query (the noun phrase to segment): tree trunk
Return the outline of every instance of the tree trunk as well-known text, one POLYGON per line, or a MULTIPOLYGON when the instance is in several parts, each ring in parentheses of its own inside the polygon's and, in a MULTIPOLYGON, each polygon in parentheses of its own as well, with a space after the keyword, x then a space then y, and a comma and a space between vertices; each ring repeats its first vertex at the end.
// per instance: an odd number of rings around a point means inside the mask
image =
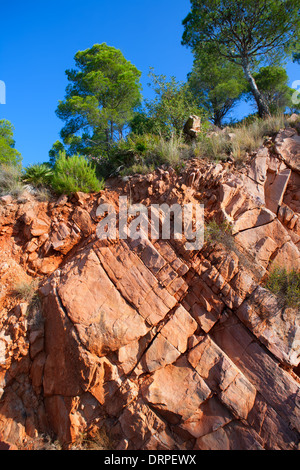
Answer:
POLYGON ((111 142, 113 142, 114 134, 114 123, 115 122, 111 121, 110 126, 110 136, 111 142))
POLYGON ((245 75, 246 78, 249 84, 254 97, 257 104, 259 116, 263 118, 271 115, 268 105, 262 94, 259 90, 256 83, 254 78, 250 70, 250 68, 249 64, 247 60, 243 60, 243 68, 245 75))
POLYGON ((214 116, 213 117, 213 123, 216 127, 221 128, 222 126, 222 121, 221 123, 222 118, 220 116, 218 112, 215 112, 214 116))
POLYGON ((110 133, 109 128, 106 128, 105 131, 106 141, 106 145, 107 149, 109 149, 110 139, 110 133))

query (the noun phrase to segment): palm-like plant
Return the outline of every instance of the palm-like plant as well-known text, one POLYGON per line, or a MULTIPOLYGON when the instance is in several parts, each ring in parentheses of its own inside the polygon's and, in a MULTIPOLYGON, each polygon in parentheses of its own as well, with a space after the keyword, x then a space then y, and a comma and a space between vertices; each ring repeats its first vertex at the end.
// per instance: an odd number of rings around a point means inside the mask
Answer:
POLYGON ((29 184, 33 185, 33 186, 38 188, 43 187, 50 185, 52 177, 54 173, 52 168, 48 164, 42 163, 44 164, 35 164, 31 165, 26 168, 22 177, 23 182, 29 184))

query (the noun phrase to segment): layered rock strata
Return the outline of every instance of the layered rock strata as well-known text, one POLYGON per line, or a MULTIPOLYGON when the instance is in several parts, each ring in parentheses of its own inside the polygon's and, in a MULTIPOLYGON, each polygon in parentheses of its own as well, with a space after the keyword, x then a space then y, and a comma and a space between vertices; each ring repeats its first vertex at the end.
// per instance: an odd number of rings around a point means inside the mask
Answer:
POLYGON ((287 307, 264 287, 264 281, 274 264, 300 272, 300 202, 299 137, 293 129, 285 129, 252 156, 242 168, 234 170, 230 162, 215 164, 195 159, 189 161, 185 170, 179 175, 171 168, 161 169, 147 176, 134 176, 124 182, 116 181, 98 196, 78 194, 49 203, 39 203, 30 198, 18 203, 8 198, 2 199, 0 209, 1 226, 0 253, 1 290, 0 377, 0 439, 22 448, 35 447, 42 433, 51 433, 68 449, 82 433, 106 432, 114 449, 191 449, 195 450, 216 449, 297 449, 299 444, 300 382, 299 376, 300 348, 299 310, 287 307), (96 235, 98 204, 108 202, 118 209, 119 195, 128 195, 132 203, 152 204, 200 202, 204 204, 206 224, 213 219, 221 226, 226 222, 232 226, 232 236, 205 244, 199 252, 186 250, 185 240, 99 240, 96 235), (19 299, 13 292, 18 282, 28 283, 39 282, 39 298, 19 299))

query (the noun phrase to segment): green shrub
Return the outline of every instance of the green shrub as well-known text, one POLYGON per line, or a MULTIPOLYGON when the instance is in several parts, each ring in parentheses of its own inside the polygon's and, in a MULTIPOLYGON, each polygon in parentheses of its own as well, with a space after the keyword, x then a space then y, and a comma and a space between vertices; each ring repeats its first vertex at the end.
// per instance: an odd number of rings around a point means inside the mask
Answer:
POLYGON ((215 221, 217 220, 213 220, 205 225, 205 229, 204 236, 206 242, 211 243, 220 243, 227 247, 228 249, 233 250, 235 245, 234 238, 232 234, 232 229, 229 223, 225 221, 219 224, 215 221))
POLYGON ((15 197, 20 196, 24 190, 24 187, 21 180, 21 170, 20 166, 18 166, 11 164, 0 164, 0 195, 4 195, 9 194, 15 197))
POLYGON ((50 185, 54 173, 52 168, 48 164, 42 163, 44 164, 36 164, 29 166, 25 168, 24 173, 22 177, 23 182, 30 184, 37 188, 45 187, 50 185))
POLYGON ((144 134, 140 135, 130 134, 126 141, 122 141, 114 145, 111 149, 108 156, 97 161, 99 174, 112 176, 115 175, 128 175, 136 173, 141 173, 145 174, 151 172, 157 167, 166 164, 174 166, 178 165, 194 153, 192 148, 185 143, 182 137, 174 134, 169 138, 164 137, 154 134, 144 134))
POLYGON ((293 270, 289 272, 284 268, 274 267, 270 273, 268 278, 266 282, 266 287, 274 294, 281 298, 285 305, 289 307, 296 308, 300 308, 300 274, 293 270))
POLYGON ((272 136, 285 126, 285 119, 283 115, 276 115, 263 120, 255 116, 251 116, 247 119, 221 132, 209 132, 208 124, 203 120, 202 130, 196 141, 188 145, 182 136, 174 133, 168 137, 149 133, 137 134, 131 133, 126 139, 112 145, 108 154, 96 159, 98 173, 105 177, 121 175, 129 175, 135 173, 147 173, 164 164, 174 166, 179 166, 190 157, 194 155, 199 158, 205 158, 215 162, 225 161, 231 156, 237 165, 243 162, 247 154, 256 151, 264 143, 266 136, 272 136))
POLYGON ((154 142, 158 140, 158 136, 153 134, 146 134, 146 133, 141 135, 137 134, 130 134, 127 140, 127 146, 129 150, 135 154, 142 155, 146 155, 147 153, 152 151, 154 146, 154 142))
POLYGON ((55 165, 54 174, 51 181, 51 185, 54 191, 59 194, 68 194, 80 191, 87 193, 100 191, 104 186, 104 182, 98 180, 95 169, 93 167, 84 157, 77 155, 68 158, 64 152, 61 151, 55 165))

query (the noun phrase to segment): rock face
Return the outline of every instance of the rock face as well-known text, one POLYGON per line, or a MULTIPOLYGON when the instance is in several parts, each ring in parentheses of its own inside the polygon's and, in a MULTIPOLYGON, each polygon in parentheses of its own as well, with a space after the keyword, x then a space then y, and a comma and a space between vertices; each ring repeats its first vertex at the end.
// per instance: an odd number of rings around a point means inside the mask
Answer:
POLYGON ((51 433, 68 449, 80 434, 106 430, 115 449, 255 450, 260 449, 288 450, 297 449, 299 444, 300 410, 300 324, 299 311, 286 307, 272 294, 264 288, 263 281, 274 263, 300 271, 300 187, 299 174, 290 142, 292 131, 284 130, 275 138, 275 145, 262 147, 241 171, 232 170, 229 163, 216 165, 194 159, 179 177, 172 168, 161 169, 147 176, 136 176, 98 195, 77 195, 46 204, 30 200, 20 205, 9 199, 0 201, 1 235, 0 269, 3 274, 0 295, 2 311, 0 317, 0 441, 23 448, 35 448, 42 433, 51 433), (188 251, 183 240, 148 239, 144 240, 99 240, 96 235, 97 218, 96 209, 99 203, 108 202, 117 208, 118 196, 130 193, 134 204, 203 202, 205 209, 205 219, 232 223, 233 236, 220 242, 206 243, 200 251, 188 251), (9 295, 16 278, 26 283, 38 279, 41 304, 9 295))
POLYGON ((190 139, 195 139, 197 136, 201 131, 201 120, 198 116, 192 115, 191 115, 185 124, 184 128, 184 132, 186 136, 190 139))

